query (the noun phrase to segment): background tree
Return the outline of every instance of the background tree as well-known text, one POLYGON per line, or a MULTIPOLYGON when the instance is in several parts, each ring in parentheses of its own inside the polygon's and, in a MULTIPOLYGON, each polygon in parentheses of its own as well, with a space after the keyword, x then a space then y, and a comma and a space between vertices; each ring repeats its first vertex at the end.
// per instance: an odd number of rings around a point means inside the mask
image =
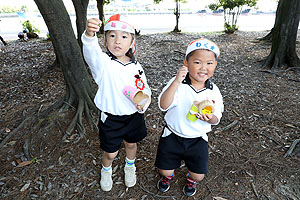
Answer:
POLYGON ((296 50, 296 45, 297 33, 299 24, 300 16, 300 0, 280 0, 276 11, 276 15, 275 24, 272 31, 272 46, 271 51, 265 61, 263 65, 265 67, 269 67, 275 69, 282 68, 286 66, 289 67, 300 67, 300 61, 297 55, 296 50))
MULTIPOLYGON (((273 27, 270 32, 265 36, 261 38, 258 39, 261 41, 272 41, 272 37, 273 27)), ((279 0, 273 0, 276 1, 278 3, 279 0)))
MULTIPOLYGON (((181 30, 179 29, 179 25, 180 9, 180 2, 185 3, 187 3, 187 0, 175 0, 176 4, 176 6, 174 10, 174 14, 176 17, 176 24, 173 30, 173 32, 180 32, 181 30)), ((154 0, 154 3, 158 4, 159 3, 164 0, 154 0)))
POLYGON ((97 6, 99 15, 99 19, 103 22, 101 27, 100 28, 99 33, 102 34, 104 33, 104 24, 105 20, 104 13, 104 5, 108 5, 110 2, 110 0, 97 0, 97 6))
POLYGON ((77 40, 80 46, 82 46, 82 43, 80 37, 84 31, 85 30, 87 18, 86 19, 87 13, 87 8, 89 1, 90 0, 72 0, 75 10, 76 15, 76 19, 77 35, 77 40))
POLYGON ((219 8, 223 8, 224 10, 224 28, 226 33, 233 33, 237 30, 238 30, 237 24, 237 20, 240 15, 242 11, 243 6, 248 5, 246 6, 253 7, 256 5, 256 4, 258 0, 216 0, 216 3, 209 4, 209 8, 214 11, 218 10, 219 8))
MULTIPOLYGON (((54 50, 59 61, 62 69, 66 86, 66 93, 64 97, 46 110, 42 115, 46 115, 55 109, 58 109, 62 112, 69 108, 76 108, 76 112, 72 121, 66 131, 68 135, 76 127, 82 137, 85 132, 82 119, 84 113, 87 120, 92 124, 93 122, 90 110, 98 111, 93 102, 93 100, 96 90, 92 83, 90 76, 85 65, 81 50, 76 38, 72 27, 70 18, 62 1, 63 0, 34 0, 41 14, 42 15, 50 33, 54 50)), ((81 2, 79 1, 73 1, 76 4, 81 2)))

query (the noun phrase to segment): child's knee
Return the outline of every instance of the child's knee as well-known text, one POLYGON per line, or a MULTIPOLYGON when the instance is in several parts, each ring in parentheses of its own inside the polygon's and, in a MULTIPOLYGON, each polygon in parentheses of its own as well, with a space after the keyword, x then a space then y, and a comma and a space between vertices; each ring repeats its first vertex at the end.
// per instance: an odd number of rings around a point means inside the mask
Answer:
POLYGON ((205 175, 206 174, 199 174, 191 172, 189 172, 189 177, 196 181, 196 182, 201 181, 202 181, 205 175))
POLYGON ((159 172, 161 176, 166 176, 164 177, 168 176, 172 176, 174 172, 174 170, 167 170, 159 169, 159 172))
POLYGON ((125 148, 129 149, 133 149, 137 148, 137 144, 135 143, 128 143, 124 141, 125 148))
POLYGON ((113 159, 117 156, 118 152, 110 153, 105 152, 104 155, 105 158, 109 160, 115 160, 113 159))

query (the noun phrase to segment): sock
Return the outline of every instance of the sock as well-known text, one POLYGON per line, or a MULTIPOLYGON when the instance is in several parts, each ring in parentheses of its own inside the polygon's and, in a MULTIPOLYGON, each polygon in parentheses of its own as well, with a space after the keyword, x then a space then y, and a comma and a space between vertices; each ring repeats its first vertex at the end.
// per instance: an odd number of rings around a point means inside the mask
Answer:
POLYGON ((187 173, 186 178, 187 176, 187 181, 194 183, 196 182, 196 181, 189 177, 189 173, 187 173))
POLYGON ((174 170, 171 176, 167 176, 168 179, 172 180, 174 176, 174 170))
POLYGON ((112 169, 112 165, 108 166, 110 167, 104 167, 106 166, 102 165, 102 170, 105 171, 110 171, 112 169))
POLYGON ((134 165, 135 159, 135 158, 132 160, 131 160, 126 157, 125 162, 127 163, 124 165, 129 167, 134 165))

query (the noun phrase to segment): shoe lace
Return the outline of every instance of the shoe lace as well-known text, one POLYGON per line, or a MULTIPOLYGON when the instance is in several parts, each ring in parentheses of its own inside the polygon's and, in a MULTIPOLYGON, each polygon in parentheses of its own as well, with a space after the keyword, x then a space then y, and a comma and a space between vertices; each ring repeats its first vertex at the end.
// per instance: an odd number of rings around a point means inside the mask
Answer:
POLYGON ((163 177, 162 180, 163 184, 170 184, 171 181, 173 177, 169 176, 165 177, 163 177))
POLYGON ((188 188, 194 188, 196 184, 196 182, 193 182, 189 180, 188 179, 186 184, 188 188))
POLYGON ((134 177, 135 173, 135 169, 132 167, 127 167, 129 168, 125 168, 125 175, 129 177, 134 177))
POLYGON ((102 177, 104 181, 106 181, 110 179, 110 173, 108 172, 103 172, 103 173, 102 177))

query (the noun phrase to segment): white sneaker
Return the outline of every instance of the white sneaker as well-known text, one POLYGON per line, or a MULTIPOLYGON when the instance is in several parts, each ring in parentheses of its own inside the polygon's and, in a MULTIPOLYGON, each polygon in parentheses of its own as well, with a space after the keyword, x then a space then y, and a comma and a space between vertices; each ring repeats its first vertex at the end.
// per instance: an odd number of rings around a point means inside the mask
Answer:
POLYGON ((125 177, 125 185, 128 187, 133 187, 136 183, 136 175, 135 173, 136 169, 135 165, 129 166, 125 165, 124 169, 125 177))
POLYGON ((104 171, 102 168, 101 170, 101 176, 100 185, 102 190, 105 191, 110 191, 112 188, 113 181, 112 180, 112 169, 108 170, 110 171, 104 171))

